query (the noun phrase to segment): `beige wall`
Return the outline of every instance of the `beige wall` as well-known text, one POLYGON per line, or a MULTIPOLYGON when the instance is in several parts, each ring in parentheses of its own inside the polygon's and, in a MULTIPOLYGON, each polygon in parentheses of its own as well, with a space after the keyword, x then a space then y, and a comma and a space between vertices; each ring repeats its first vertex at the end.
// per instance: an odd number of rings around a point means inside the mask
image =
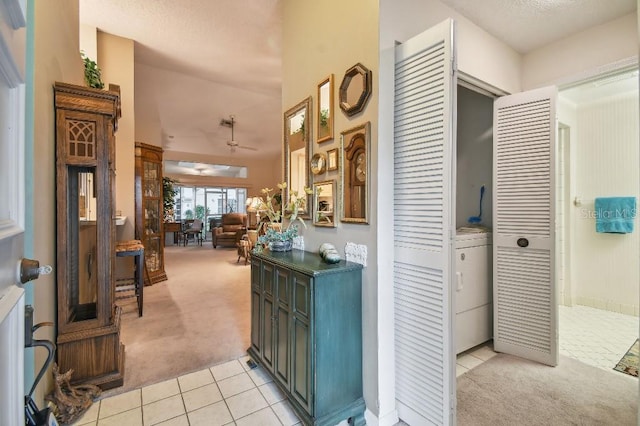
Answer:
POLYGON ((109 83, 120 85, 122 117, 118 120, 118 130, 115 135, 116 139, 116 192, 115 209, 128 218, 125 225, 116 227, 116 240, 129 240, 134 238, 135 212, 135 155, 134 151, 135 139, 134 78, 134 41, 99 31, 97 32, 98 63, 102 71, 102 78, 107 89, 109 83))
POLYGON ((591 28, 530 52, 523 57, 522 88, 527 90, 548 85, 562 83, 591 70, 597 69, 606 65, 638 56, 637 29, 636 13, 632 13, 625 16, 591 28))
MULTIPOLYGON (((77 0, 55 1, 34 1, 36 27, 34 33, 34 169, 34 192, 33 197, 34 215, 34 258, 45 264, 55 265, 56 258, 55 157, 55 118, 52 87, 55 81, 84 85, 83 73, 84 67, 79 54, 78 25, 79 10, 77 0)), ((47 276, 43 276, 33 284, 34 294, 35 322, 56 321, 55 303, 56 299, 55 273, 47 276)), ((36 394, 36 401, 41 401, 45 393, 52 386, 50 376, 45 376, 36 394)), ((36 337, 54 340, 54 330, 50 327, 45 327, 36 333, 36 337)), ((35 354, 36 372, 44 362, 45 351, 37 350, 35 354)))
MULTIPOLYGON (((367 121, 371 121, 371 170, 375 170, 377 162, 377 125, 378 95, 377 87, 378 73, 378 1, 373 0, 349 1, 334 0, 318 2, 302 2, 294 0, 284 0, 282 113, 310 95, 316 101, 317 84, 333 72, 335 80, 334 140, 320 144, 316 143, 315 124, 313 138, 313 152, 323 152, 340 146, 340 132, 367 121), (374 89, 364 111, 352 117, 348 117, 338 108, 338 89, 345 71, 359 61, 372 71, 374 89)), ((368 265, 363 272, 363 368, 364 394, 367 408, 370 412, 377 413, 378 382, 377 295, 376 285, 377 259, 376 231, 378 224, 375 206, 377 202, 377 183, 374 177, 370 183, 370 212, 368 225, 347 224, 338 222, 337 228, 316 228, 308 222, 308 228, 303 230, 306 251, 315 251, 322 242, 331 242, 344 256, 344 245, 348 242, 367 245, 368 249, 368 265)), ((338 171, 331 171, 314 177, 316 181, 339 179, 338 171)), ((317 105, 313 104, 314 122, 317 105)))
POLYGON ((80 24, 80 50, 88 57, 93 60, 97 62, 98 57, 97 48, 97 29, 96 27, 84 24, 80 24))

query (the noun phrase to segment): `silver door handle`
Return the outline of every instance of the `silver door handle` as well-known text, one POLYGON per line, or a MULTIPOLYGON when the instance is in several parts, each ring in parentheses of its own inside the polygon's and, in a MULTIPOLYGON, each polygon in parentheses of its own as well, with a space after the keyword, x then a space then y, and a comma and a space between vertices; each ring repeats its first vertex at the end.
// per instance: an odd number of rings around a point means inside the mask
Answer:
POLYGON ((39 261, 31 259, 22 258, 19 263, 17 276, 20 283, 24 284, 30 281, 37 279, 41 275, 46 275, 50 274, 54 269, 49 265, 40 266, 39 261))

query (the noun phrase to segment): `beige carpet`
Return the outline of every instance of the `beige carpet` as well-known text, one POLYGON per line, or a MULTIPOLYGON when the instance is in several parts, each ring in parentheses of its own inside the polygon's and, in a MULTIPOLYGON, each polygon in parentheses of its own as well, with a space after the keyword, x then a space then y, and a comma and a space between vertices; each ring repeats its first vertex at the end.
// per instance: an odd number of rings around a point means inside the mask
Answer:
POLYGON ((500 354, 461 376, 457 380, 457 422, 458 426, 539 425, 616 425, 637 425, 638 401, 638 379, 629 376, 596 368, 566 357, 561 357, 559 366, 553 368, 504 354, 500 354))
POLYGON ((125 345, 125 373, 124 386, 105 393, 112 395, 202 369, 243 355, 249 346, 250 324, 250 266, 241 261, 238 265, 236 249, 222 248, 212 249, 210 241, 202 246, 190 245, 186 247, 170 246, 165 249, 165 270, 169 279, 144 288, 144 317, 138 317, 134 300, 120 302, 124 312, 120 337, 125 345))

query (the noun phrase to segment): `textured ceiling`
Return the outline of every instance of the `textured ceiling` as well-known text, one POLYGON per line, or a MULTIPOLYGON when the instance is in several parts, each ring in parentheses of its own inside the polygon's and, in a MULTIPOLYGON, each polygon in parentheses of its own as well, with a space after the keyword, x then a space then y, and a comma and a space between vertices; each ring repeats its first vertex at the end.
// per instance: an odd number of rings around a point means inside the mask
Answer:
POLYGON ((454 9, 497 38, 505 42, 520 53, 525 53, 567 36, 581 31, 595 25, 600 24, 625 15, 636 10, 636 0, 439 0, 454 9))
MULTIPOLYGON (((163 145, 166 150, 225 156, 263 158, 267 155, 279 153, 281 148, 281 54, 282 0, 80 0, 80 21, 106 32, 134 40, 136 69, 136 121, 159 126, 163 134, 163 145), (236 120, 235 139, 239 144, 260 149, 256 151, 239 149, 232 153, 226 143, 231 137, 229 128, 220 126, 220 121, 233 114, 236 120)), ((558 39, 631 12, 636 9, 636 0, 440 0, 518 51, 524 53, 558 39)))

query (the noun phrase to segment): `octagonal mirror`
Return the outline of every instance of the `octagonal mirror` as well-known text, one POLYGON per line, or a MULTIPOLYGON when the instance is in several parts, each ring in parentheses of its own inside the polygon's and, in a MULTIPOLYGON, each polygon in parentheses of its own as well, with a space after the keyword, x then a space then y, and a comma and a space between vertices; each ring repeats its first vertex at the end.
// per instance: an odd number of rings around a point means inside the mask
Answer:
POLYGON ((347 116, 353 116, 363 110, 371 94, 372 86, 372 72, 362 64, 358 63, 346 71, 339 89, 339 99, 340 107, 347 116))

